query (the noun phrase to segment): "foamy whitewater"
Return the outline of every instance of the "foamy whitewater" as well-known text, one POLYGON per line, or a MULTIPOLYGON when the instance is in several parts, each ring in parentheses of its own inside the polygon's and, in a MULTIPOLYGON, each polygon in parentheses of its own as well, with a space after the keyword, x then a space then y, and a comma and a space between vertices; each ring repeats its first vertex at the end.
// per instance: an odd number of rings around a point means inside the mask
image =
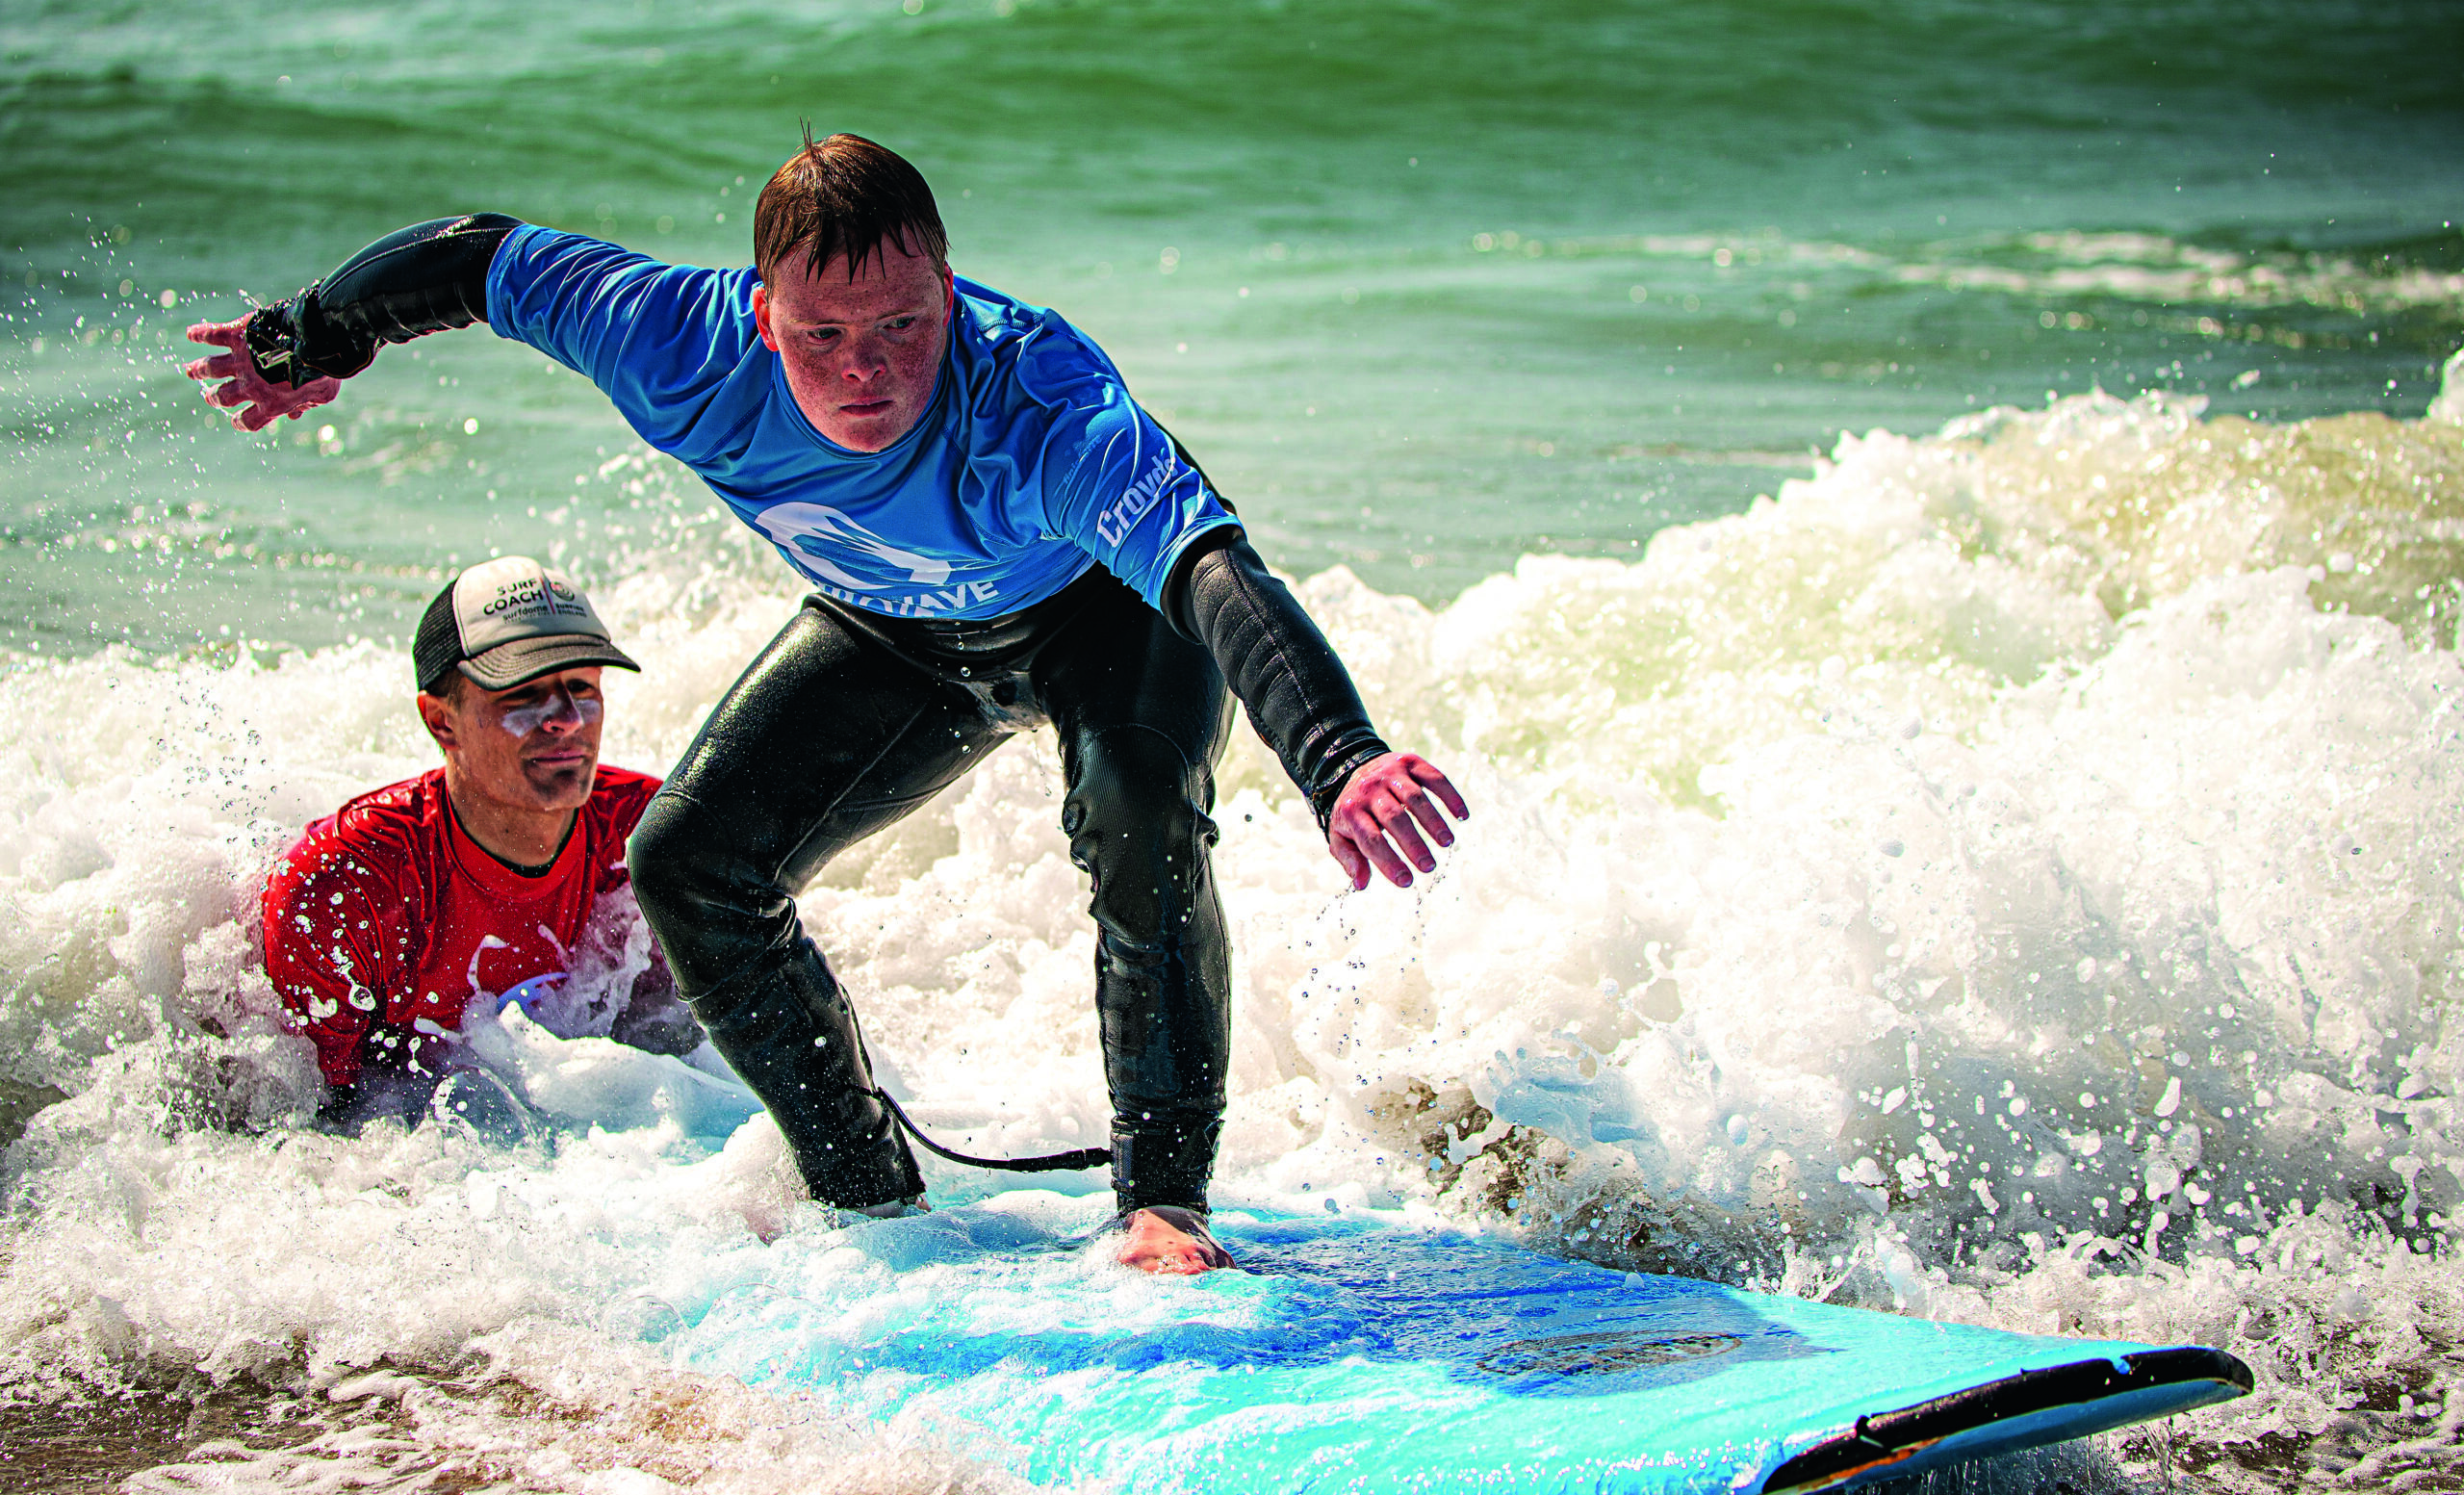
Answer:
MULTIPOLYGON (((1991 410, 1918 439, 1875 432, 1739 516, 1662 530, 1636 563, 1533 555, 1435 612, 1330 570, 1302 583, 1391 738, 1440 760, 1476 806, 1458 848, 1414 889, 1349 893, 1272 760, 1245 732, 1223 769, 1218 869, 1236 934, 1236 1057, 1219 1202, 1447 1216, 1573 1256, 2015 1329, 2222 1346, 2256 1371, 2251 1398, 2108 1441, 2091 1483, 2187 1473, 2214 1488, 2380 1487, 2464 1475, 2464 1285, 2451 1238, 2464 1186, 2464 1027, 2452 1023, 2464 907, 2464 356, 2424 421, 2362 414, 2263 426, 2159 395, 1991 410)), ((260 871, 313 814, 430 762, 397 653, 362 643, 306 654, 18 661, 0 683, 0 1098, 39 1109, 7 1155, 0 1244, 0 1398, 25 1404, 244 1385, 298 1435, 210 1444, 134 1481, 141 1490, 408 1488, 435 1479, 574 1492, 1012 1489, 1024 1460, 923 1408, 875 1421, 885 1385, 797 1386, 772 1374, 762 1292, 841 1302, 848 1326, 916 1310, 953 1280, 927 1221, 848 1224, 796 1196, 776 1132, 722 1071, 485 1018, 472 1041, 534 1119, 513 1144, 445 1123, 343 1141, 302 1128, 317 1096, 307 1046, 276 1024, 249 917, 260 871)), ((1019 739, 933 807, 829 869, 802 910, 858 1000, 891 1088, 954 1146, 1015 1152, 1082 1146, 1104 1133, 1083 888, 1056 825, 1059 771, 1048 735, 1019 739)), ((797 600, 786 575, 712 520, 672 464, 637 453, 598 475, 683 516, 595 598, 645 672, 610 680, 609 761, 658 771, 797 600)), ((1098 1174, 992 1200, 1006 1184, 927 1159, 937 1204, 1061 1241, 1103 1217, 1098 1174)), ((1196 1289, 1063 1254, 1132 1316, 1196 1289)), ((639 940, 609 942, 605 980, 638 967, 639 940)))

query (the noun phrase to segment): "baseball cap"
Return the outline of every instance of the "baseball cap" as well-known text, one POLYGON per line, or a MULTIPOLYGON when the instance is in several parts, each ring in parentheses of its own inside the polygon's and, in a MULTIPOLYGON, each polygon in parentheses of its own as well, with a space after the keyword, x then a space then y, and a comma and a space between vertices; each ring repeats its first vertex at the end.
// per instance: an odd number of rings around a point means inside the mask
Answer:
POLYGON ((428 606, 414 637, 414 666, 420 689, 436 685, 453 669, 487 690, 502 690, 567 667, 600 664, 638 671, 639 664, 614 646, 607 629, 571 578, 526 556, 503 556, 463 571, 428 606))

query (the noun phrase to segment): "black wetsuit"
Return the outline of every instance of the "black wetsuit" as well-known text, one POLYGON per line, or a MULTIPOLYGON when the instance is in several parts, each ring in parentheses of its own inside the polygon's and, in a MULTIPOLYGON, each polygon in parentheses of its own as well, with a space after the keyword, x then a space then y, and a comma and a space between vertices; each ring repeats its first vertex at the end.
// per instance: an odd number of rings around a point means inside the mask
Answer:
MULTIPOLYGON (((1066 786, 1062 815, 1074 862, 1090 874, 1097 932, 1096 994, 1111 1099, 1115 1183, 1121 1209, 1172 1204, 1202 1210, 1224 1098, 1229 1039, 1227 939, 1210 870, 1214 767, 1225 743, 1231 689, 1323 822, 1351 771, 1387 751, 1324 637, 1234 528, 1203 534, 1176 562, 1158 610, 1100 568, 1016 613, 972 622, 884 617, 816 594, 745 672, 707 720, 636 830, 629 853, 634 888, 679 984, 712 1041, 773 1113, 816 1198, 852 1209, 915 1197, 923 1188, 910 1150, 879 1100, 852 1009, 797 915, 794 895, 834 854, 923 804, 1014 732, 1048 719, 1059 732, 1066 786)), ((263 373, 284 381, 360 373, 381 345, 484 320, 488 263, 515 221, 488 216, 419 224, 371 245, 321 283, 251 318, 246 343, 263 373)))

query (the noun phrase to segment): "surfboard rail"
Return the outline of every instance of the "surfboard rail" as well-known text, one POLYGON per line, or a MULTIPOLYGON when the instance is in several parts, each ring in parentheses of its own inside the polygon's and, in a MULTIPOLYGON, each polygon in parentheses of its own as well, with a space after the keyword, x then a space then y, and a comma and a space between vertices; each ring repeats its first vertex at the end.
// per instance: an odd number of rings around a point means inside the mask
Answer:
POLYGON ((2075 1438, 2246 1394, 2253 1385, 2250 1370, 2233 1354, 2203 1346, 2136 1352, 2115 1359, 2099 1358, 2028 1371, 1896 1409, 1860 1416, 1851 1431, 1817 1444, 1776 1467, 1760 1486, 1760 1495, 1811 1495, 1973 1457, 2075 1438))

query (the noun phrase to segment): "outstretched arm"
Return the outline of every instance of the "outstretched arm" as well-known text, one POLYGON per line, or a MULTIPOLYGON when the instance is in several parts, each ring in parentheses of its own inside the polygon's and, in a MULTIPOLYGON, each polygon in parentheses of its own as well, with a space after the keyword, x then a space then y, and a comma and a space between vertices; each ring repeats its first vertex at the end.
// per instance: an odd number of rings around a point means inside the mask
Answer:
POLYGON ((1459 820, 1468 816, 1468 805, 1438 768, 1416 755, 1393 751, 1374 732, 1354 684, 1321 631, 1238 531, 1226 527, 1200 537, 1178 560, 1165 593, 1165 611, 1178 629, 1210 651, 1260 734, 1308 798, 1328 838, 1329 851, 1358 889, 1367 887, 1373 868, 1398 886, 1410 886, 1413 868, 1433 871, 1436 860, 1426 840, 1449 847, 1454 835, 1438 804, 1459 820))
POLYGON ((334 400, 341 380, 366 370, 381 346, 485 321, 487 274, 497 250, 519 221, 503 215, 484 214, 427 221, 398 231, 362 249, 336 271, 294 296, 260 308, 235 322, 195 324, 188 329, 189 339, 226 349, 188 365, 188 375, 208 383, 206 399, 237 411, 234 425, 251 431, 334 400))

